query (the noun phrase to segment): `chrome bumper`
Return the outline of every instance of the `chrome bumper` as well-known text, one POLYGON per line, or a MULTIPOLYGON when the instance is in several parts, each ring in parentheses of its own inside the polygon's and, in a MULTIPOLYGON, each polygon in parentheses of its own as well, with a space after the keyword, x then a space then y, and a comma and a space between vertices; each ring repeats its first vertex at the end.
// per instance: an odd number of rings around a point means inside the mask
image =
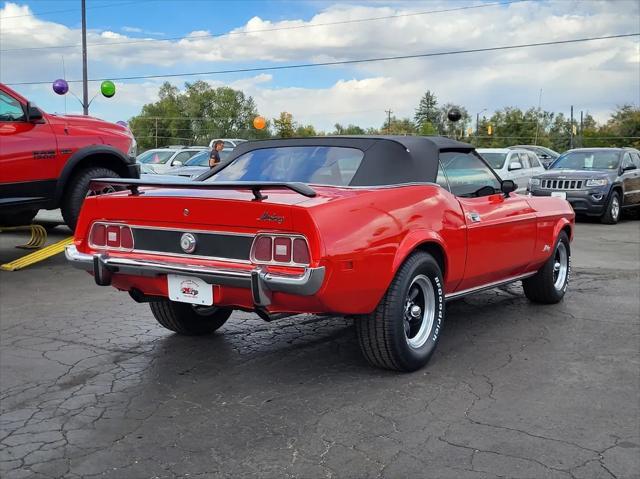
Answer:
POLYGON ((271 292, 282 292, 296 295, 307 296, 315 294, 321 288, 325 274, 325 267, 306 268, 301 275, 286 275, 269 273, 260 267, 248 271, 214 268, 201 266, 110 257, 106 254, 87 254, 79 252, 74 244, 65 248, 65 257, 74 267, 93 273, 96 283, 102 286, 110 285, 112 274, 116 273, 143 276, 156 276, 166 274, 180 274, 197 277, 211 284, 246 288, 251 289, 255 306, 264 307, 271 305, 271 292))

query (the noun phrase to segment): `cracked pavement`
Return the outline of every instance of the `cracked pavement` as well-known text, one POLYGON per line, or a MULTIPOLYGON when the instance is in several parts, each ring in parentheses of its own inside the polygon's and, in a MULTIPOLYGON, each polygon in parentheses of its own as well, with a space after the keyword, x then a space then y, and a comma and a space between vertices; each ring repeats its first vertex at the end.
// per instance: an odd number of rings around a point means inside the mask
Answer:
MULTIPOLYGON (((640 221, 626 221, 616 226, 579 222, 573 247, 573 274, 567 297, 558 305, 544 306, 528 303, 519 284, 479 294, 447 305, 447 318, 439 347, 427 368, 407 375, 370 368, 361 356, 351 320, 301 315, 267 324, 252 314, 236 313, 217 334, 202 338, 176 336, 155 323, 147 305, 133 303, 127 294, 96 286, 90 276, 67 266, 61 255, 20 272, 0 272, 0 475, 5 479, 30 478, 317 477, 542 478, 640 478, 640 221)), ((17 253, 3 238, 1 260, 17 253)))

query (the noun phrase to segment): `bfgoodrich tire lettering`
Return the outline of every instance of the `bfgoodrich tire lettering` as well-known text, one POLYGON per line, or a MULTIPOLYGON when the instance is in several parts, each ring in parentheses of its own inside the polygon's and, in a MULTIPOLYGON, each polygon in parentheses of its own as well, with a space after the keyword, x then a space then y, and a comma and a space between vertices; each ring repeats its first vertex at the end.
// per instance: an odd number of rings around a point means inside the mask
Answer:
POLYGON ((531 301, 546 304, 552 304, 560 302, 565 294, 569 283, 571 272, 571 255, 569 239, 566 232, 562 231, 559 236, 552 254, 540 270, 532 277, 523 280, 523 287, 525 294, 531 301))
POLYGON ((210 334, 218 329, 225 323, 232 313, 231 309, 212 307, 206 308, 194 306, 186 303, 176 302, 166 299, 151 302, 150 307, 153 314, 158 323, 164 327, 179 334, 188 335, 203 335, 210 334))
POLYGON ((437 345, 442 328, 445 314, 445 308, 442 273, 438 264, 432 256, 423 252, 416 252, 410 256, 400 268, 384 296, 374 312, 355 321, 357 333, 362 351, 368 362, 375 366, 400 371, 414 371, 424 366, 429 360, 437 345))

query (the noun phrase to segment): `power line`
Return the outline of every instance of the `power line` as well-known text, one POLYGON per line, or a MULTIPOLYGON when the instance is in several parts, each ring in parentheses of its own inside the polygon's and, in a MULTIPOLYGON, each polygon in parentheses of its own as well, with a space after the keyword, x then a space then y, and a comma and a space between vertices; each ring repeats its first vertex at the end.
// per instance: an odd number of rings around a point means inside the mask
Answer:
MULTIPOLYGON (((78 12, 78 8, 73 8, 75 9, 70 9, 50 11, 40 12, 36 13, 19 15, 11 16, 4 16, 0 17, 0 20, 12 19, 14 18, 31 17, 40 16, 50 14, 64 13, 73 12, 78 12)), ((110 3, 102 5, 96 5, 87 7, 86 10, 90 9, 109 8, 138 3, 141 3, 141 1, 155 1, 153 0, 138 0, 136 1, 130 1, 118 3, 110 3)))
MULTIPOLYGON (((283 27, 276 27, 267 29, 234 31, 225 33, 193 36, 188 35, 158 39, 152 39, 134 40, 118 42, 104 42, 89 44, 88 46, 93 47, 136 44, 142 43, 163 42, 186 39, 191 40, 198 40, 204 38, 210 38, 258 33, 264 33, 278 31, 291 30, 357 23, 361 23, 396 18, 400 18, 458 11, 482 8, 520 3, 529 0, 510 0, 508 1, 491 3, 446 9, 392 15, 339 21, 298 25, 283 27)), ((32 50, 75 48, 81 46, 78 44, 71 45, 63 45, 40 47, 30 47, 0 50, 0 52, 6 52, 32 50)))
MULTIPOLYGON (((193 76, 204 76, 235 73, 244 73, 295 69, 330 66, 353 64, 369 63, 385 61, 435 57, 471 53, 476 53, 543 46, 578 43, 599 40, 613 39, 640 36, 640 32, 621 34, 556 41, 481 48, 419 54, 351 60, 334 61, 314 63, 296 64, 265 67, 257 67, 199 72, 191 72, 151 75, 140 75, 120 77, 110 77, 90 79, 89 81, 95 82, 109 80, 116 81, 182 77, 193 76)), ((47 84, 51 81, 39 81, 35 82, 20 82, 6 83, 11 86, 47 84)), ((70 83, 77 83, 83 80, 66 80, 70 83)))

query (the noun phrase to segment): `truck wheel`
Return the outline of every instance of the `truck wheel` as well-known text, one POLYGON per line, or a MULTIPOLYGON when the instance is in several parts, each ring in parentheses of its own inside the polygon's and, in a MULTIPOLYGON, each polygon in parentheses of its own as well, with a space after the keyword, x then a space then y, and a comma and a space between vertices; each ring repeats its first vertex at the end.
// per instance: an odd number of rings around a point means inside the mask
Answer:
POLYGON ((601 223, 606 224, 615 224, 618 222, 620 215, 620 196, 618 192, 614 191, 611 195, 604 214, 600 219, 601 223))
POLYGON ((438 264, 431 255, 423 252, 416 252, 408 258, 398 271, 389 288, 374 312, 355 321, 356 329, 362 351, 368 362, 378 367, 400 371, 415 371, 426 364, 435 350, 442 328, 445 314, 442 272, 438 264))
POLYGON ((529 300, 533 302, 547 304, 555 304, 562 300, 566 292, 570 278, 571 270, 571 256, 569 240, 567 235, 563 230, 560 234, 553 253, 541 269, 533 276, 522 281, 525 294, 529 300))
POLYGON ((195 306, 190 304, 173 301, 166 299, 149 303, 152 313, 159 324, 168 329, 177 333, 185 335, 202 335, 211 334, 222 326, 231 315, 233 310, 224 308, 195 306))
POLYGON ((118 178, 121 176, 112 170, 102 167, 89 167, 78 172, 71 178, 66 188, 64 197, 62 201, 61 210, 63 218, 68 227, 73 231, 75 228, 82 204, 87 194, 91 180, 97 178, 118 178))
POLYGON ((16 226, 29 225, 32 221, 38 212, 38 210, 23 210, 23 211, 7 213, 7 212, 0 213, 0 225, 5 226, 16 226))

